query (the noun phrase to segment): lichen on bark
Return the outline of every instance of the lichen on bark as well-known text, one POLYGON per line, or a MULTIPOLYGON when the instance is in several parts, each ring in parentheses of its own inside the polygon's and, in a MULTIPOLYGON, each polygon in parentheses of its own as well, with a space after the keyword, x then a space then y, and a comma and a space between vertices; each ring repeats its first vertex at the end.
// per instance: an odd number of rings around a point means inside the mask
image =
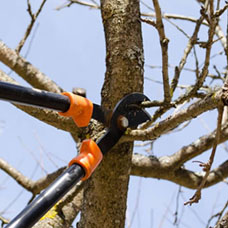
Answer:
MULTIPOLYGON (((135 0, 130 1, 126 0, 101 0, 101 10, 104 28, 106 44, 106 70, 105 79, 101 94, 102 96, 102 105, 107 108, 113 109, 115 105, 123 96, 132 92, 143 92, 143 71, 144 63, 142 37, 140 18, 139 1, 135 0)), ((78 225, 79 228, 92 227, 107 227, 111 228, 124 227, 125 223, 126 204, 132 155, 133 143, 124 143, 113 148, 104 158, 101 164, 91 178, 89 179, 84 192, 84 201, 82 209, 81 219, 78 225)))

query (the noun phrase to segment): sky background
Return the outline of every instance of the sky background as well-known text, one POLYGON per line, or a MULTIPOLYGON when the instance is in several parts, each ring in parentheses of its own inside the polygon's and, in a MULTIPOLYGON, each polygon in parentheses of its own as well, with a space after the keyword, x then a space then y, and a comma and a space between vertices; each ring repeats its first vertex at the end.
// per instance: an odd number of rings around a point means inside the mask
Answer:
MULTIPOLYGON (((100 103, 100 93, 104 79, 105 67, 105 45, 103 27, 99 10, 91 9, 76 4, 59 11, 55 10, 58 6, 64 4, 64 0, 53 0, 47 2, 37 21, 32 33, 21 52, 30 62, 67 91, 71 91, 73 87, 85 88, 87 92, 87 97, 95 103, 100 103)), ((126 227, 136 228, 147 227, 153 228, 192 227, 206 227, 207 219, 222 208, 227 199, 227 186, 224 182, 203 191, 202 200, 191 207, 183 205, 195 192, 182 187, 178 198, 179 186, 167 181, 145 178, 131 177, 129 191, 126 227), (182 218, 179 226, 174 225, 176 208, 178 208, 178 219, 182 218)), ((25 175, 35 180, 67 164, 76 154, 75 144, 68 133, 49 126, 29 116, 3 100, 0 104, 0 156, 25 175)), ((169 155, 180 149, 183 145, 187 145, 195 140, 200 136, 214 130, 217 116, 216 112, 212 111, 205 114, 194 120, 183 131, 165 135, 158 139, 153 145, 153 150, 145 153, 145 148, 135 147, 134 152, 158 156, 169 155)), ((23 36, 30 20, 27 10, 27 1, 8 0, 1 1, 0 16, 0 39, 11 48, 15 48, 23 36)), ((162 85, 148 79, 161 81, 161 69, 153 69, 148 66, 161 66, 161 56, 158 35, 153 27, 143 24, 143 33, 145 60, 145 94, 152 100, 163 99, 162 85)), ((3 172, 0 171, 0 214, 7 218, 11 218, 21 211, 32 195, 25 191, 3 172)), ((167 36, 170 40, 169 47, 169 64, 173 66, 178 65, 188 39, 168 22, 164 22, 167 36)), ((174 0, 170 1, 160 0, 163 12, 199 17, 199 5, 193 0, 174 0)), ((214 167, 224 161, 228 153, 220 146, 217 152, 214 167)), ((194 27, 193 23, 174 21, 191 36, 194 27)), ((185 70, 179 84, 188 84, 194 82, 194 76, 185 70)), ((6 67, 0 63, 1 68, 24 86, 29 85, 6 67)), ((218 69, 222 70, 225 65, 224 57, 218 56, 214 60, 218 69)), ((195 163, 187 162, 186 167, 200 172, 201 168, 195 163)), ((200 33, 202 39, 207 38, 207 30, 205 26, 200 33)), ((197 160, 207 161, 210 153, 208 152, 201 156, 197 160)), ((31 1, 34 12, 42 1, 31 1)), ((194 59, 192 55, 186 67, 194 68, 194 59)), ((223 49, 219 43, 215 45, 214 53, 217 53, 223 49)), ((203 63, 203 51, 198 50, 200 63, 203 63)), ((146 6, 141 4, 142 12, 152 12, 146 6)), ((145 1, 152 8, 152 1, 145 1)), ((169 74, 173 76, 173 68, 171 67, 169 74)), ((177 90, 177 95, 184 91, 177 90)), ((221 26, 226 26, 224 21, 221 26)), ((174 109, 168 113, 172 114, 174 109)))

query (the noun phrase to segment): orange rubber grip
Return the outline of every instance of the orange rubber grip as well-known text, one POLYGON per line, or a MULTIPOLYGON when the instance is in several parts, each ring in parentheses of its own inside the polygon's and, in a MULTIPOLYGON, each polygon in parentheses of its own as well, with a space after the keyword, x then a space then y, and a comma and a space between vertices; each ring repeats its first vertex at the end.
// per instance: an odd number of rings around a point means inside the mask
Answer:
POLYGON ((71 160, 69 164, 69 166, 70 166, 75 163, 76 163, 82 166, 85 172, 85 176, 82 179, 83 181, 89 178, 101 161, 103 157, 103 155, 100 149, 96 143, 93 140, 89 139, 90 140, 85 140, 83 141, 81 146, 79 155, 71 160))
POLYGON ((80 127, 84 127, 88 125, 91 119, 93 111, 93 103, 89 100, 88 99, 74 94, 69 92, 63 92, 62 95, 68 96, 70 100, 70 105, 69 109, 65 112, 59 112, 59 113, 61 116, 72 117, 72 118, 77 126, 80 127))

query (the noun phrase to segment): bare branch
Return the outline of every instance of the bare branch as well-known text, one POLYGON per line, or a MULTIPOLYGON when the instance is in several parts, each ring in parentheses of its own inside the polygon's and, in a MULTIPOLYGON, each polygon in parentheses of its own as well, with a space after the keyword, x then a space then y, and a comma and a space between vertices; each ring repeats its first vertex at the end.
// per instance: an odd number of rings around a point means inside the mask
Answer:
POLYGON ((70 2, 78 4, 85 6, 87 6, 91 8, 100 9, 100 6, 98 4, 94 4, 83 1, 75 0, 70 0, 70 2))
POLYGON ((30 84, 34 87, 36 88, 45 90, 58 93, 63 91, 63 89, 58 86, 55 82, 50 79, 44 74, 42 73, 30 63, 28 62, 13 50, 8 47, 1 41, 0 42, 0 61, 2 62, 19 75, 30 84))
MULTIPOLYGON (((214 130, 214 131, 207 135, 205 135, 201 137, 194 142, 189 145, 185 146, 182 148, 177 152, 170 156, 169 155, 170 162, 168 163, 172 163, 169 165, 172 166, 174 168, 180 167, 182 165, 187 161, 201 154, 205 151, 211 148, 215 139, 217 130, 214 130)), ((222 128, 221 136, 219 142, 220 143, 221 143, 225 142, 228 138, 228 124, 225 124, 222 128)))
POLYGON ((228 6, 228 4, 226 4, 222 9, 216 10, 215 14, 214 15, 215 17, 219 17, 227 10, 228 6))
MULTIPOLYGON (((161 179, 168 180, 182 186, 192 189, 197 189, 202 181, 204 176, 204 172, 200 173, 187 170, 183 168, 173 169, 171 168, 172 164, 167 156, 157 158, 153 156, 146 157, 146 156, 138 154, 134 154, 132 161, 131 175, 161 179)), ((209 187, 218 183, 222 181, 228 177, 228 159, 218 167, 210 172, 205 183, 204 188, 209 187)))
MULTIPOLYGON (((81 129, 77 127, 71 118, 66 118, 61 116, 56 112, 44 109, 40 109, 26 106, 18 105, 14 105, 18 108, 30 115, 50 125, 62 130, 70 132, 74 137, 76 140, 78 137, 78 133, 81 132, 81 129)), ((18 83, 2 71, 0 69, 0 80, 12 83, 18 84, 18 83)))
POLYGON ((213 219, 217 217, 218 219, 217 223, 215 224, 218 224, 220 219, 221 219, 222 216, 224 212, 228 206, 228 200, 224 206, 221 211, 213 215, 212 215, 208 221, 207 227, 209 227, 209 225, 212 220, 213 219))
POLYGON ((144 130, 127 130, 125 135, 123 141, 134 140, 143 140, 141 141, 149 140, 153 140, 157 138, 175 128, 184 122, 192 119, 209 110, 215 109, 218 105, 221 99, 221 90, 220 90, 216 92, 216 93, 208 95, 208 96, 192 104, 188 107, 187 108, 180 111, 162 121, 155 124, 155 125, 148 129, 144 130))
MULTIPOLYGON (((178 20, 182 20, 192 22, 197 24, 198 22, 199 24, 199 19, 196 19, 196 18, 184 15, 180 15, 174 14, 165 13, 161 15, 163 16, 163 18, 178 20)), ((216 35, 219 39, 225 51, 226 47, 226 38, 219 24, 218 24, 215 29, 215 33, 216 35)), ((154 18, 155 17, 155 13, 141 13, 141 16, 152 17, 154 18)), ((204 20, 200 23, 203 25, 209 26, 208 22, 204 20)), ((228 6, 226 4, 225 6, 222 10, 228 6)), ((218 12, 217 10, 216 12, 218 12)))
POLYGON ((164 97, 164 101, 168 103, 171 101, 170 90, 169 82, 168 69, 168 45, 169 41, 165 34, 164 26, 162 20, 162 15, 160 7, 158 0, 153 0, 156 16, 156 27, 158 31, 160 39, 160 43, 162 51, 162 69, 163 81, 164 97))
MULTIPOLYGON (((197 40, 198 33, 201 25, 203 22, 205 16, 203 13, 197 22, 193 33, 193 34, 189 40, 189 41, 185 50, 184 49, 184 54, 180 62, 178 67, 175 67, 175 74, 173 79, 171 83, 171 87, 170 92, 171 92, 171 96, 173 96, 175 90, 178 84, 179 78, 182 70, 187 60, 187 58, 195 44, 197 40)), ((158 118, 172 107, 168 105, 167 105, 158 109, 153 116, 151 121, 144 125, 142 129, 148 128, 153 122, 155 122, 157 118, 158 118)), ((183 103, 186 99, 190 99, 196 92, 196 91, 192 89, 190 90, 194 92, 188 93, 187 93, 178 99, 176 104, 179 104, 183 103)))
POLYGON ((36 20, 40 13, 43 8, 43 7, 47 0, 43 0, 39 8, 35 14, 32 13, 31 5, 29 0, 27 0, 28 9, 27 10, 31 18, 31 21, 28 27, 27 28, 23 38, 22 39, 19 43, 16 49, 15 48, 16 53, 19 53, 23 47, 26 41, 29 36, 36 21, 36 20))
MULTIPOLYGON (((196 18, 184 15, 171 14, 167 13, 163 13, 162 15, 164 19, 165 18, 179 20, 190 21, 188 22, 198 23, 198 19, 196 19, 196 18)), ((141 13, 141 16, 151 17, 155 17, 155 13, 141 13)), ((205 21, 203 21, 202 24, 207 25, 209 24, 205 21)))
MULTIPOLYGON (((195 18, 190 16, 174 14, 166 13, 162 13, 162 17, 167 19, 182 20, 191 22, 196 23, 198 23, 199 20, 195 18)), ((57 7, 56 10, 59 10, 66 7, 69 7, 74 3, 82 5, 95 9, 100 9, 100 7, 98 4, 94 4, 86 2, 76 0, 74 1, 69 1, 69 3, 66 3, 61 6, 57 7)), ((226 45, 226 38, 220 26, 218 25, 217 24, 215 31, 216 34, 220 40, 224 49, 225 49, 226 45)), ((154 13, 141 13, 141 16, 148 17, 156 17, 156 14, 154 13)), ((216 11, 216 14, 223 12, 226 9, 227 5, 225 5, 224 8, 220 9, 221 10, 216 11)), ((146 23, 151 24, 152 21, 147 19, 142 19, 142 21, 146 23)), ((208 22, 204 20, 202 22, 203 25, 209 26, 208 22)))
POLYGON ((172 94, 173 94, 175 90, 179 80, 180 74, 186 63, 188 57, 191 51, 197 40, 199 30, 202 23, 203 23, 204 17, 202 14, 201 16, 197 22, 196 21, 196 25, 193 34, 189 40, 187 45, 184 51, 184 54, 179 64, 178 68, 175 69, 175 74, 171 84, 171 88, 172 94))
MULTIPOLYGON (((146 101, 141 103, 141 106, 145 108, 154 107, 164 106, 167 104, 163 101, 159 101, 156 100, 152 101, 146 101)), ((176 107, 175 103, 171 102, 170 105, 172 107, 176 107)))
POLYGON ((21 173, 2 159, 0 159, 0 168, 4 171, 10 176, 17 181, 19 185, 20 185, 29 191, 32 191, 32 187, 34 184, 34 182, 26 177, 21 173))
POLYGON ((140 20, 143 22, 148 24, 151 25, 156 28, 156 26, 157 26, 155 21, 149 19, 145 19, 141 18, 140 20))
MULTIPOLYGON (((203 85, 205 79, 208 74, 208 66, 209 68, 211 50, 213 43, 213 38, 215 31, 215 30, 217 23, 216 19, 214 16, 213 12, 213 8, 211 5, 210 10, 210 25, 208 33, 208 40, 206 44, 206 52, 205 56, 204 65, 202 70, 198 78, 197 79, 195 84, 193 88, 187 93, 180 97, 179 98, 177 102, 181 102, 190 96, 191 98, 192 94, 196 93, 199 88, 203 85)), ((202 14, 205 18, 205 12, 202 12, 202 14)))
POLYGON ((205 174, 202 180, 202 181, 197 189, 197 190, 193 196, 193 197, 189 198, 191 199, 184 204, 186 205, 190 204, 191 205, 194 203, 198 203, 201 198, 201 193, 202 187, 203 189, 205 185, 208 177, 209 176, 211 167, 214 160, 214 158, 217 146, 220 140, 221 128, 223 114, 224 108, 221 104, 218 109, 218 114, 217 127, 216 136, 213 145, 212 151, 209 159, 207 163, 201 163, 200 166, 203 167, 203 171, 205 171, 205 174))
POLYGON ((100 6, 97 4, 93 4, 88 2, 76 0, 69 0, 68 2, 60 6, 56 7, 56 10, 60 10, 64 8, 69 7, 73 4, 77 4, 81 5, 86 6, 93 9, 100 9, 100 6))
POLYGON ((223 217, 214 228, 228 228, 228 210, 225 215, 223 217))
POLYGON ((54 181, 65 169, 65 167, 59 169, 52 173, 51 173, 44 177, 36 181, 33 181, 25 176, 9 164, 5 161, 2 159, 0 159, 0 169, 7 173, 10 176, 20 185, 27 190, 33 193, 33 195, 35 195, 39 193, 54 181))

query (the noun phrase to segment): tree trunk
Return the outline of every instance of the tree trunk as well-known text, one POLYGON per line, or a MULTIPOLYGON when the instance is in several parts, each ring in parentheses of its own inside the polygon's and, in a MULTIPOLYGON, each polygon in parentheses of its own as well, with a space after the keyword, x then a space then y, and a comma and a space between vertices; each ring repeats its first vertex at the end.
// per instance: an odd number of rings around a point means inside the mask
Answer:
MULTIPOLYGON (((116 103, 125 95, 136 91, 143 92, 143 69, 144 63, 139 4, 139 0, 101 0, 101 9, 104 28, 106 41, 106 70, 105 81, 102 90, 102 105, 107 108, 113 109, 116 103)), ((84 192, 84 200, 82 210, 81 219, 78 225, 79 228, 94 227, 106 227, 111 228, 124 227, 125 223, 126 202, 131 164, 133 143, 124 143, 112 149, 105 157, 93 176, 89 179, 84 192)))
POLYGON ((214 228, 228 228, 228 210, 223 217, 214 228))

